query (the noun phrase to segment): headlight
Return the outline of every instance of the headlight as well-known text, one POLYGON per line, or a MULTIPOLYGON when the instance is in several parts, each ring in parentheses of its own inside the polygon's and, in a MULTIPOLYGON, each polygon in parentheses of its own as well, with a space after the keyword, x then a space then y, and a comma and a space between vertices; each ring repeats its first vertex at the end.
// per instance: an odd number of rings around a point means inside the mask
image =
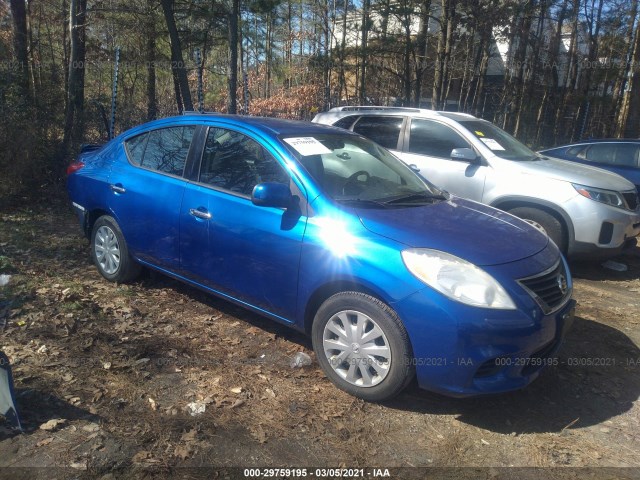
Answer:
POLYGON ((576 191, 583 196, 592 200, 620 208, 627 208, 623 198, 618 192, 590 187, 578 184, 572 184, 576 191))
POLYGON ((478 267, 460 258, 440 251, 428 249, 409 249, 402 252, 403 261, 411 273, 426 284, 452 299, 468 305, 480 307, 499 309, 516 309, 515 304, 508 294, 494 278, 478 267))

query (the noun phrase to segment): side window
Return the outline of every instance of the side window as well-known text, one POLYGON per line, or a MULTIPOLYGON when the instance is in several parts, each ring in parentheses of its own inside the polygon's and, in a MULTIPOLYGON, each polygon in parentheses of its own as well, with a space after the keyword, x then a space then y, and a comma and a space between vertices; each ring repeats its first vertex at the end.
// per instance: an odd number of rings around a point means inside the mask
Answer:
POLYGON ((594 144, 589 147, 586 152, 585 156, 586 160, 595 162, 599 163, 610 164, 614 164, 614 155, 615 151, 613 145, 604 143, 602 144, 594 144))
POLYGON ((460 135, 448 126, 434 121, 418 119, 412 119, 411 124, 409 147, 406 150, 411 153, 419 154, 443 158, 450 158, 451 152, 454 148, 470 148, 469 143, 460 135))
POLYGON ((183 127, 173 127, 160 129, 149 132, 147 144, 142 161, 142 166, 154 170, 180 176, 183 174, 184 167, 191 142, 195 130, 195 126, 187 126, 183 127))
POLYGON ((392 116, 388 117, 380 116, 362 116, 354 126, 353 131, 371 139, 383 147, 390 149, 398 149, 398 142, 403 122, 403 117, 399 116, 392 116))
POLYGON ((619 144, 615 146, 615 164, 622 166, 638 167, 638 155, 640 148, 640 146, 632 144, 619 144))
POLYGON ((570 148, 566 150, 566 155, 574 157, 577 157, 584 158, 584 155, 580 155, 583 154, 586 147, 585 145, 578 145, 580 146, 575 146, 570 148))
POLYGON ((142 134, 127 140, 125 143, 125 146, 130 162, 137 166, 140 166, 148 137, 148 133, 142 134))
POLYGON ((351 115, 349 116, 343 117, 333 124, 333 126, 345 129, 350 129, 357 117, 356 115, 351 115))
POLYGON ((289 176, 274 158, 259 144, 248 136, 234 131, 211 127, 208 133, 202 158, 199 181, 206 184, 243 195, 250 196, 256 184, 266 182, 271 182, 288 184, 290 180, 289 176))

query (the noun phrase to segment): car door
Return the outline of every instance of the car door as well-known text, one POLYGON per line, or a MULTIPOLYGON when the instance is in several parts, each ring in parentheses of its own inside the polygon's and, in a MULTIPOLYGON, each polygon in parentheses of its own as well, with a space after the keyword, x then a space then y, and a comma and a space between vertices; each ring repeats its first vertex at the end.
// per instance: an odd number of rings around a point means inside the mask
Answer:
POLYGON ((271 313, 287 321, 292 321, 295 312, 301 244, 306 222, 301 208, 287 209, 255 206, 250 199, 254 185, 263 182, 289 183, 304 206, 304 195, 297 188, 287 172, 263 142, 250 134, 232 129, 213 126, 208 129, 201 158, 199 171, 185 189, 180 216, 180 247, 181 269, 184 275, 221 293, 271 313))
POLYGON ((482 201, 485 182, 488 167, 483 164, 460 160, 451 160, 451 151, 455 148, 473 148, 470 143, 450 126, 436 120, 412 118, 406 128, 405 135, 406 139, 400 158, 427 179, 436 185, 456 195, 478 201, 482 201))
POLYGON ((128 161, 114 162, 109 178, 109 182, 112 195, 109 203, 113 214, 125 236, 128 247, 133 256, 153 265, 174 271, 179 268, 179 217, 182 198, 186 182, 182 175, 196 127, 192 126, 175 126, 152 130, 124 140, 124 146, 128 161))

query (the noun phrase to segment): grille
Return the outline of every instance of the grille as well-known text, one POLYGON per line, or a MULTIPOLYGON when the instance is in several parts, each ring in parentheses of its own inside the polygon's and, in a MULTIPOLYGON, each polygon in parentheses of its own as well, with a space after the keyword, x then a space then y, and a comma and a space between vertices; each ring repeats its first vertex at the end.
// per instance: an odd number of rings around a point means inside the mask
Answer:
POLYGON ((636 210, 638 206, 638 194, 637 190, 632 192, 623 192, 622 194, 630 210, 636 210))
POLYGON ((571 296, 571 290, 567 284, 567 274, 563 262, 559 261, 558 264, 547 271, 535 276, 522 279, 518 281, 532 296, 540 306, 545 314, 551 313, 563 305, 565 300, 571 296))

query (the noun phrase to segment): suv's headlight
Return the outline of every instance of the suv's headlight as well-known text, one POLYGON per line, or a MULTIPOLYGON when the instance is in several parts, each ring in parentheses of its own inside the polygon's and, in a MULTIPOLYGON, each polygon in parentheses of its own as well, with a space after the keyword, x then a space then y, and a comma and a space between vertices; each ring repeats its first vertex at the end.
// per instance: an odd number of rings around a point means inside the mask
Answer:
POLYGON ((455 256, 436 250, 415 248, 404 250, 402 254, 403 260, 410 272, 423 282, 452 299, 468 305, 480 307, 500 309, 516 309, 515 304, 503 287, 491 276, 473 264, 455 256))
POLYGON ((615 191, 600 189, 577 184, 572 184, 576 191, 581 195, 592 200, 620 208, 626 208, 626 205, 622 195, 615 191))

